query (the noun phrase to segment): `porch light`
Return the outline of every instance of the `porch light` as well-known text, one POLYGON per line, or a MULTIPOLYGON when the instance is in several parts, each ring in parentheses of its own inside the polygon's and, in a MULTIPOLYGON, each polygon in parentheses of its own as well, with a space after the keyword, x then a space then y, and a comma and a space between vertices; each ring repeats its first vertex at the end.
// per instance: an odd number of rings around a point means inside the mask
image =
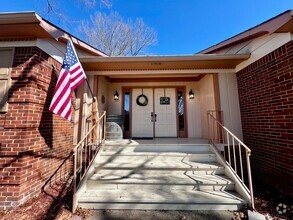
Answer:
POLYGON ((194 99, 194 91, 193 93, 192 89, 190 89, 189 94, 189 99, 194 99))
POLYGON ((115 101, 119 100, 119 95, 117 91, 117 89, 114 94, 114 99, 115 101))

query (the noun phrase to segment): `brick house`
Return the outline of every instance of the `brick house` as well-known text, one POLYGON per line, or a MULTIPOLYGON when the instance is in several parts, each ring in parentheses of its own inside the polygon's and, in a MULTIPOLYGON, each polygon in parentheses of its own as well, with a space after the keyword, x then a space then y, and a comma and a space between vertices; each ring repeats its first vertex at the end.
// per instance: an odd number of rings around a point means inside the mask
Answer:
MULTIPOLYGON (((123 138, 144 138, 157 139, 162 137, 183 140, 209 139, 209 129, 207 117, 207 111, 222 112, 221 122, 251 149, 252 175, 261 179, 289 196, 293 196, 293 158, 292 125, 293 92, 292 63, 293 49, 292 36, 293 26, 292 11, 286 11, 278 16, 192 56, 109 57, 78 39, 72 38, 98 103, 98 111, 106 111, 109 116, 123 116, 123 138), (141 108, 140 94, 148 98, 146 107, 141 108), (162 114, 169 116, 161 121, 162 114), (166 105, 170 108, 160 108, 166 105)), ((49 112, 48 109, 62 61, 69 34, 32 12, 33 13, 14 13, 0 14, 0 99, 0 208, 16 207, 39 193, 44 182, 85 135, 86 119, 90 116, 91 98, 85 85, 80 87, 72 94, 74 115, 71 123, 49 112)), ((249 201, 249 198, 238 179, 226 173, 235 183, 236 191, 249 201)))
MULTIPOLYGON (((1 29, 0 34, 0 94, 1 100, 0 111, 0 191, 0 207, 15 207, 38 194, 44 182, 67 156, 74 146, 74 125, 58 116, 51 114, 48 109, 51 101, 56 81, 62 64, 63 54, 65 52, 67 33, 43 19, 39 15, 33 13, 16 13, 0 14, 1 29)), ((81 41, 73 37, 78 53, 86 55, 104 56, 104 54, 81 41)), ((72 93, 74 109, 73 113, 79 110, 75 99, 76 95, 72 93)), ((77 115, 74 120, 79 120, 77 115)))

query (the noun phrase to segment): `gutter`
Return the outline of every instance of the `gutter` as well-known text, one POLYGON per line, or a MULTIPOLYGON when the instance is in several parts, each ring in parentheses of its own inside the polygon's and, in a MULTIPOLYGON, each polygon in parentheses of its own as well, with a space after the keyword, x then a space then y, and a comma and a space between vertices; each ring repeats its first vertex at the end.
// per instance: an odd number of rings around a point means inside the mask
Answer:
POLYGON ((39 15, 32 11, 27 11, 29 12, 1 12, 0 17, 0 24, 18 24, 35 23, 40 23, 41 19, 41 18, 39 15))
POLYGON ((203 61, 224 60, 246 60, 250 58, 250 54, 221 55, 213 54, 195 54, 197 55, 183 56, 147 56, 125 57, 104 57, 86 56, 80 57, 81 62, 106 62, 110 63, 121 62, 160 62, 167 61, 171 62, 190 61, 203 61))

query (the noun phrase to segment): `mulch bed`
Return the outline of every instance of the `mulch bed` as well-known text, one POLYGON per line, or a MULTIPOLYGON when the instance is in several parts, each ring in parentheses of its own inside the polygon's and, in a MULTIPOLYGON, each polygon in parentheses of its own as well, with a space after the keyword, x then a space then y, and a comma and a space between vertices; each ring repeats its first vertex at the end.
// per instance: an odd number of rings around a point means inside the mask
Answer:
POLYGON ((276 220, 281 219, 288 219, 292 220, 293 218, 293 203, 292 198, 285 197, 285 196, 281 194, 273 188, 266 185, 262 183, 257 183, 254 187, 255 207, 258 212, 264 215, 268 215, 268 219, 272 219, 276 220), (286 210, 282 210, 286 213, 282 214, 278 213, 277 208, 280 204, 284 204, 287 206, 286 210))
POLYGON ((57 213, 54 213, 52 209, 53 199, 47 195, 43 193, 41 193, 38 197, 31 199, 24 204, 12 210, 6 211, 1 211, 0 214, 0 219, 5 220, 9 220, 14 219, 23 220, 56 219, 69 219, 71 215, 71 212, 66 209, 64 208, 66 207, 60 207, 60 208, 57 213))

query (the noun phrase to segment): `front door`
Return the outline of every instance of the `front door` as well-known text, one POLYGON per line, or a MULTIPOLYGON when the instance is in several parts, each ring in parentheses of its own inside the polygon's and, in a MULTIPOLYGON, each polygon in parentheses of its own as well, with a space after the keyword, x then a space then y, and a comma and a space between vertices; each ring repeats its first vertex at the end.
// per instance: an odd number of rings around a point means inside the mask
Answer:
POLYGON ((151 138, 153 137, 154 130, 152 116, 151 118, 151 114, 153 111, 153 89, 151 88, 146 88, 142 89, 133 89, 132 92, 132 137, 136 137, 136 138, 140 137, 151 138), (144 97, 145 95, 146 99, 144 97), (139 102, 139 104, 136 103, 139 102))
POLYGON ((176 108, 176 92, 175 88, 144 88, 140 89, 132 89, 132 137, 137 138, 168 137, 177 137, 177 131, 176 108))
POLYGON ((154 91, 155 102, 154 103, 154 111, 156 115, 155 126, 155 137, 177 137, 176 114, 176 93, 175 88, 155 88, 154 91))

